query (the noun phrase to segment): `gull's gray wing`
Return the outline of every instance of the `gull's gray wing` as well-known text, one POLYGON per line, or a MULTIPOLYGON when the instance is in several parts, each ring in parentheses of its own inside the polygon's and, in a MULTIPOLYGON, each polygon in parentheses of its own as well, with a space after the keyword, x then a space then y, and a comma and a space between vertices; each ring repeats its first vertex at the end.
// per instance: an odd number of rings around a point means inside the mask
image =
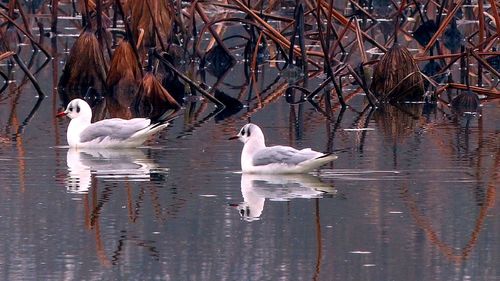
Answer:
POLYGON ((310 149, 306 149, 298 150, 291 147, 285 146, 273 146, 271 147, 267 147, 257 152, 253 157, 252 161, 254 166, 261 166, 276 163, 281 164, 292 165, 296 165, 307 160, 313 159, 322 155, 322 153, 317 152, 310 149))
POLYGON ((128 120, 117 118, 108 119, 93 123, 80 133, 80 142, 86 142, 91 141, 97 139, 100 141, 107 137, 112 139, 123 140, 128 138, 138 131, 150 125, 151 121, 145 118, 136 118, 128 120))

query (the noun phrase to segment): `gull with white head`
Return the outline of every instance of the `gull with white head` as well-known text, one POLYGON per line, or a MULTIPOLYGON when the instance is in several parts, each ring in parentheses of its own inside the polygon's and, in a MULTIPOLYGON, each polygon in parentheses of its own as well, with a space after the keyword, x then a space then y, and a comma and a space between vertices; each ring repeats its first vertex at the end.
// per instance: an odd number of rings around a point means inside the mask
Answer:
POLYGON ((174 118, 159 120, 153 120, 149 118, 135 118, 128 120, 117 118, 102 120, 91 124, 92 115, 92 111, 88 103, 81 99, 73 99, 68 105, 65 111, 58 113, 56 117, 67 116, 71 119, 67 131, 67 139, 69 147, 135 147, 139 146, 147 140, 150 136, 168 126, 168 122, 174 118))
POLYGON ((267 147, 265 144, 265 139, 262 130, 255 124, 249 123, 242 127, 238 134, 229 139, 238 139, 244 143, 244 145, 241 156, 241 168, 244 173, 280 174, 306 173, 318 168, 323 165, 333 160, 338 159, 336 155, 323 153, 312 150, 309 148, 298 150, 288 146, 280 146, 282 145, 267 147))

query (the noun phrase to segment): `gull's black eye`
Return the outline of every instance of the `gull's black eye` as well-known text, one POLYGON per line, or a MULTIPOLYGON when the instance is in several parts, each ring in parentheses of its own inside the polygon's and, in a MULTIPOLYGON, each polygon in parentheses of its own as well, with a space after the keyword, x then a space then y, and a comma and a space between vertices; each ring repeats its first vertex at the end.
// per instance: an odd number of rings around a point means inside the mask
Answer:
POLYGON ((73 107, 69 107, 69 111, 73 111, 73 107))
POLYGON ((245 129, 242 129, 241 131, 241 135, 244 136, 245 134, 245 129))
POLYGON ((76 111, 78 114, 80 112, 80 108, 81 107, 77 106, 76 111))

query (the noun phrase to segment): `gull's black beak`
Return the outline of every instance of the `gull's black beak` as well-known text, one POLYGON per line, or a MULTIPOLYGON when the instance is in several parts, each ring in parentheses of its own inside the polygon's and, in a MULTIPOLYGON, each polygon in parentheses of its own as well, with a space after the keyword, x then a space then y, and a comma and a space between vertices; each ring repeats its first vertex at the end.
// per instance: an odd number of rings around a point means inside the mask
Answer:
POLYGON ((232 140, 237 139, 240 137, 237 135, 233 136, 232 136, 227 140, 232 140))

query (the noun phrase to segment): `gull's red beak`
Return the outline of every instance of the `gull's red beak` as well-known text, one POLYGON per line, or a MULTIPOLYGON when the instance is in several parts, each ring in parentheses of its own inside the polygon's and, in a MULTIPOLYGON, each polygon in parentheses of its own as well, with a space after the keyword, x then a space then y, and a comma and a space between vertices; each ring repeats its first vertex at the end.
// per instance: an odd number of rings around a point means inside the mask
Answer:
POLYGON ((237 139, 240 137, 237 135, 233 136, 232 136, 228 139, 231 140, 237 139))
POLYGON ((56 116, 58 118, 62 117, 67 115, 68 114, 64 111, 57 113, 56 116))

